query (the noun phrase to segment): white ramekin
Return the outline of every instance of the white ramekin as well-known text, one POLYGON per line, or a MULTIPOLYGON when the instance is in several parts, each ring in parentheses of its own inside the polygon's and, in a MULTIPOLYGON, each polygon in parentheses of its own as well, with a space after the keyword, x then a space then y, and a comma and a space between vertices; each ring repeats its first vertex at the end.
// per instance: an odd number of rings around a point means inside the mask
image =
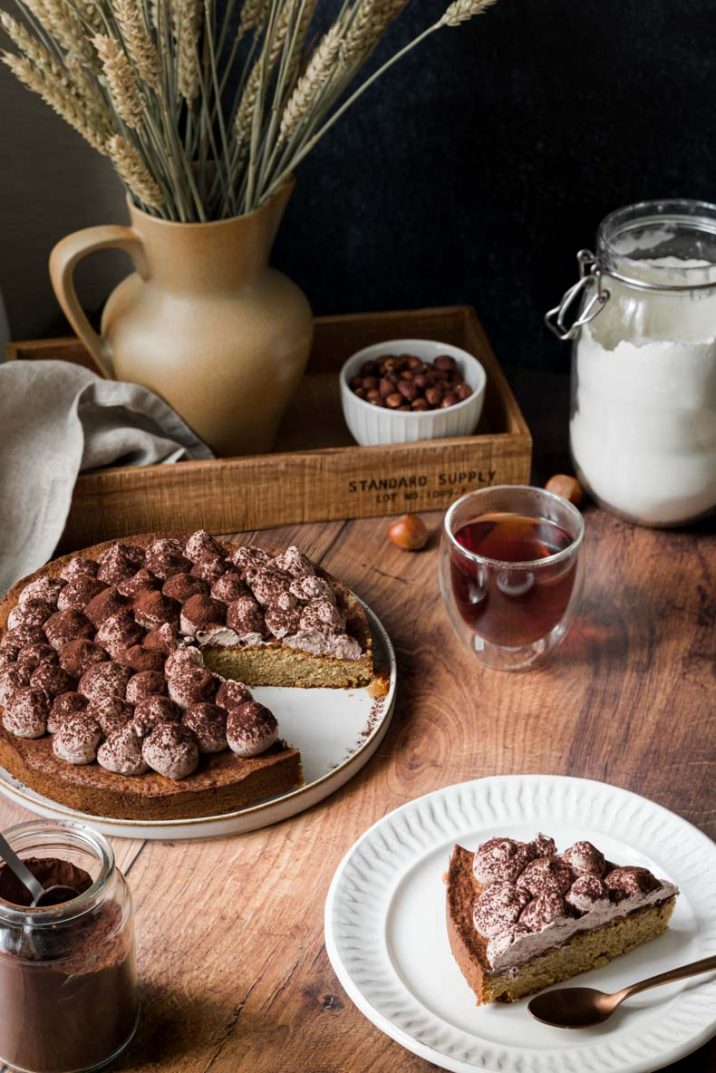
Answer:
POLYGON ((360 445, 399 444, 431 439, 471 435, 477 426, 483 406, 486 382, 486 374, 480 362, 466 351, 446 343, 417 339, 394 339, 367 347, 356 353, 345 362, 340 372, 340 391, 344 416, 351 433, 360 445), (349 386, 350 379, 358 374, 364 362, 383 356, 413 354, 428 363, 440 355, 448 355, 454 358, 465 382, 474 390, 470 397, 446 409, 412 412, 395 410, 374 406, 357 396, 349 386))

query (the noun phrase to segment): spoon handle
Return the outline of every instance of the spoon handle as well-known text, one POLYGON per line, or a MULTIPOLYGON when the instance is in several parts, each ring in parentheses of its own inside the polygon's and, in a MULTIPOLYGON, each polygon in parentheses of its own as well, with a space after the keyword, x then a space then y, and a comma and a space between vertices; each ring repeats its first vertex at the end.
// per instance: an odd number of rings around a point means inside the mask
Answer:
POLYGON ((617 993, 619 997, 617 1002, 621 1003, 624 999, 647 989, 703 973, 716 970, 716 956, 711 956, 695 962, 690 963, 646 979, 630 986, 617 993))
POLYGON ((43 886, 29 870, 20 859, 3 836, 0 834, 0 855, 5 861, 10 869, 16 877, 29 891, 34 899, 40 897, 44 890, 43 886))

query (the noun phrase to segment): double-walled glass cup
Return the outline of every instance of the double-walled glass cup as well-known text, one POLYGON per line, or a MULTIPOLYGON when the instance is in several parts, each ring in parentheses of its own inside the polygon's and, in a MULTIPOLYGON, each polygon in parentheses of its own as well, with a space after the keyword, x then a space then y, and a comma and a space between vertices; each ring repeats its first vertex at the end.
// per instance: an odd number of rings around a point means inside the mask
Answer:
POLYGON ((17 825, 4 832, 9 844, 45 888, 58 882, 78 890, 77 896, 58 904, 33 908, 29 895, 4 866, 0 871, 0 1061, 23 1073, 83 1073, 103 1067, 125 1048, 135 1032, 139 1014, 134 949, 131 897, 124 878, 115 865, 112 849, 104 837, 81 823, 38 820, 17 825))
POLYGON ((585 526, 579 510, 561 497, 541 489, 525 486, 497 486, 470 492, 451 506, 445 515, 440 556, 440 586, 448 615, 457 635, 485 666, 512 671, 527 668, 547 657, 564 638, 574 618, 583 584, 582 546, 585 526))

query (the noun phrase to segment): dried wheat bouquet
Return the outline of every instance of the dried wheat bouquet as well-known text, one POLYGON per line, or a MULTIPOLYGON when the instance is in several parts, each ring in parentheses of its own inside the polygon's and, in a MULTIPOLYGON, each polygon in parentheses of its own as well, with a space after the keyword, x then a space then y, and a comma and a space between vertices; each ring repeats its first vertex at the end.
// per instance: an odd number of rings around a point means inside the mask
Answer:
POLYGON ((1 55, 17 78, 39 95, 99 152, 109 157, 134 201, 144 210, 167 220, 189 222, 221 219, 252 211, 272 195, 343 113, 396 61, 442 27, 454 27, 481 13, 496 0, 453 0, 441 16, 351 91, 352 84, 389 25, 401 14, 409 0, 344 0, 334 22, 321 36, 312 31, 319 0, 187 0, 17 0, 21 18, 0 14, 1 24, 18 51, 1 55))

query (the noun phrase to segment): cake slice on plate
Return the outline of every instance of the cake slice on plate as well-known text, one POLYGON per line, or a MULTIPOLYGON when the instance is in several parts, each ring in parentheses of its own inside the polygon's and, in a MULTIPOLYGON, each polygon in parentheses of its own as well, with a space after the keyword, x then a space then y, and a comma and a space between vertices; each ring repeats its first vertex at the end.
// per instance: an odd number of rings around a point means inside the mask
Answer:
POLYGON ((670 882, 658 879, 646 868, 614 865, 588 841, 579 841, 559 855, 554 840, 539 833, 530 843, 501 837, 490 838, 473 853, 456 844, 447 873, 447 927, 452 952, 478 1003, 511 1002, 578 974, 600 966, 666 931, 679 890, 670 882))

